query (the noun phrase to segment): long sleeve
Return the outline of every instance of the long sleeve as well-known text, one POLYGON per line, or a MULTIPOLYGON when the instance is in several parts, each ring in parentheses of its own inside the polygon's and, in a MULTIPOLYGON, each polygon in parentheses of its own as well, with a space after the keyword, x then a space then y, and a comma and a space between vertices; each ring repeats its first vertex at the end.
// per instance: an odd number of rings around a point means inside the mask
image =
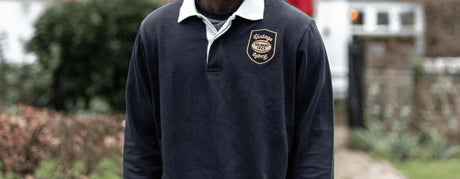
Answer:
POLYGON ((308 30, 304 36, 298 50, 297 61, 296 84, 295 131, 294 144, 291 153, 291 178, 300 179, 329 179, 333 178, 333 167, 334 163, 333 156, 334 110, 330 69, 326 52, 324 45, 315 23, 312 22, 308 30))
POLYGON ((126 90, 126 122, 124 148, 123 161, 123 178, 128 179, 160 179, 162 174, 162 165, 160 145, 160 135, 158 108, 158 87, 156 78, 154 74, 157 74, 157 68, 152 68, 153 60, 146 57, 144 41, 139 30, 136 38, 132 53, 129 69, 126 90))

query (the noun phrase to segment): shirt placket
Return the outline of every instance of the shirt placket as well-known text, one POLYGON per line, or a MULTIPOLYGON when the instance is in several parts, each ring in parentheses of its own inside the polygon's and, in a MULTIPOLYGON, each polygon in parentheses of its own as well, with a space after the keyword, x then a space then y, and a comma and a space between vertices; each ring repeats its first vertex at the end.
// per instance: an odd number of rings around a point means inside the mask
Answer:
POLYGON ((206 67, 208 68, 210 53, 213 43, 221 36, 227 32, 230 29, 232 22, 235 18, 235 16, 233 15, 229 17, 219 31, 217 31, 213 24, 204 16, 200 14, 198 14, 198 18, 199 17, 202 19, 206 26, 206 34, 208 42, 207 50, 206 63, 206 67))

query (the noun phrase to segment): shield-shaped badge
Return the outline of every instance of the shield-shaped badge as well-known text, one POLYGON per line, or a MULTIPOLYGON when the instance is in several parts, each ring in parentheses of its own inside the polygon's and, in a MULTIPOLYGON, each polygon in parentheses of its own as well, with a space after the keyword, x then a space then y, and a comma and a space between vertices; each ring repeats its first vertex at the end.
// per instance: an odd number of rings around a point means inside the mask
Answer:
POLYGON ((268 62, 273 59, 274 55, 275 57, 276 48, 277 32, 272 31, 267 29, 260 29, 258 30, 252 30, 248 41, 247 52, 247 54, 251 61, 252 61, 257 64, 263 64, 268 62))

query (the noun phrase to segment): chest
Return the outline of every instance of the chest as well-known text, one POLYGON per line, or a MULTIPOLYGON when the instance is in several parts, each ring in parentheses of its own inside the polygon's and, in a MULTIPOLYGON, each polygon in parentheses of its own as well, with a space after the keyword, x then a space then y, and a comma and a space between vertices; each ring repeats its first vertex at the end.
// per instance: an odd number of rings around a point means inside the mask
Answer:
POLYGON ((283 35, 277 27, 268 24, 262 23, 247 22, 235 20, 227 26, 222 27, 220 31, 216 31, 212 32, 211 26, 197 19, 197 20, 180 23, 176 29, 163 32, 158 41, 158 56, 160 69, 169 70, 183 75, 200 73, 204 72, 246 75, 275 74, 283 71, 286 66, 286 61, 295 60, 295 53, 291 47, 292 52, 286 52, 284 43, 283 35))

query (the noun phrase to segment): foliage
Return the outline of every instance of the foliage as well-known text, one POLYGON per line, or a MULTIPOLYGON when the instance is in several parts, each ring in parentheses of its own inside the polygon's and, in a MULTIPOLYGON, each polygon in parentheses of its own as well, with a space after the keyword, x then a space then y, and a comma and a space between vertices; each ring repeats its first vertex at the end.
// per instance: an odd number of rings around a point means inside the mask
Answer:
POLYGON ((406 130, 385 130, 380 122, 375 121, 369 125, 369 129, 355 129, 352 133, 347 142, 347 147, 371 153, 381 157, 396 160, 403 160, 423 158, 424 159, 441 159, 443 160, 453 158, 460 153, 460 146, 453 145, 448 142, 449 141, 435 131, 428 133, 417 134, 417 133, 406 130))
POLYGON ((120 168, 122 158, 120 154, 111 158, 104 158, 99 161, 95 168, 92 172, 87 175, 85 173, 85 165, 83 161, 75 161, 72 168, 66 171, 64 167, 60 164, 52 160, 48 160, 43 162, 38 169, 34 172, 34 177, 38 179, 51 179, 74 178, 85 178, 85 177, 101 179, 111 179, 122 178, 122 171, 120 168))
POLYGON ((58 110, 71 111, 80 108, 88 109, 94 98, 107 102, 114 111, 124 111, 124 89, 130 56, 136 33, 142 19, 150 12, 159 6, 148 0, 94 0, 62 2, 56 3, 46 10, 35 24, 35 34, 27 46, 28 50, 35 53, 38 57, 38 64, 46 71, 50 73, 51 83, 47 92, 43 94, 47 101, 46 105, 58 110))
POLYGON ((408 178, 415 179, 450 179, 457 178, 460 174, 460 159, 453 159, 449 160, 432 160, 428 161, 422 160, 398 161, 392 161, 393 166, 404 173, 408 178))
POLYGON ((425 146, 425 154, 424 158, 432 159, 445 160, 452 158, 459 154, 460 154, 460 145, 453 145, 449 143, 449 141, 436 131, 432 131, 428 133, 425 146))
POLYGON ((5 174, 0 173, 0 178, 3 179, 19 179, 23 178, 18 174, 12 173, 13 172, 9 172, 5 174))
MULTIPOLYGON (((49 179, 56 179, 65 178, 65 176, 66 176, 63 168, 59 163, 49 160, 48 161, 44 161, 40 166, 35 172, 35 177, 42 179, 48 178, 49 179)), ((76 177, 74 176, 68 175, 70 176, 68 177, 76 177)))
POLYGON ((21 116, 17 116, 14 114, 0 114, 0 140, 0 154, 2 171, 10 171, 18 173, 31 173, 40 163, 42 161, 47 159, 49 155, 58 151, 61 140, 53 135, 52 129, 56 127, 56 119, 60 116, 56 113, 48 111, 38 114, 31 108, 25 107, 20 107, 19 111, 23 114, 21 116))
POLYGON ((426 72, 423 65, 424 63, 424 59, 419 57, 416 58, 415 58, 411 61, 412 63, 412 68, 414 79, 417 80, 427 74, 426 73, 426 72))
POLYGON ((0 61, 0 100, 2 104, 8 106, 20 103, 33 105, 36 106, 41 107, 48 103, 47 95, 49 87, 51 83, 51 73, 42 68, 40 65, 34 64, 26 64, 22 65, 16 64, 10 64, 0 61))
POLYGON ((377 141, 380 139, 379 136, 383 136, 382 134, 375 132, 371 132, 370 130, 360 129, 355 129, 351 134, 347 142, 347 147, 351 149, 355 149, 367 152, 373 151, 375 148, 375 141, 377 141))
POLYGON ((122 178, 122 168, 120 167, 122 162, 122 156, 120 155, 115 157, 108 159, 110 158, 105 158, 101 160, 100 161, 96 167, 95 171, 89 175, 89 178, 107 179, 111 179, 122 178))
POLYGON ((363 129, 357 129, 353 131, 347 143, 347 147, 368 152, 371 152, 385 158, 390 158, 402 160, 408 159, 414 156, 418 151, 418 143, 419 137, 410 133, 400 133, 393 131, 385 131, 381 125, 370 125, 369 130, 363 129))
POLYGON ((87 176, 91 174, 101 176, 110 176, 121 173, 121 155, 123 144, 123 125, 124 115, 118 115, 105 116, 97 115, 90 115, 83 117, 64 116, 54 111, 48 110, 41 110, 26 106, 17 106, 16 108, 0 114, 0 173, 6 174, 11 173, 18 174, 22 176, 34 174, 39 178, 64 178, 61 176, 87 176))

